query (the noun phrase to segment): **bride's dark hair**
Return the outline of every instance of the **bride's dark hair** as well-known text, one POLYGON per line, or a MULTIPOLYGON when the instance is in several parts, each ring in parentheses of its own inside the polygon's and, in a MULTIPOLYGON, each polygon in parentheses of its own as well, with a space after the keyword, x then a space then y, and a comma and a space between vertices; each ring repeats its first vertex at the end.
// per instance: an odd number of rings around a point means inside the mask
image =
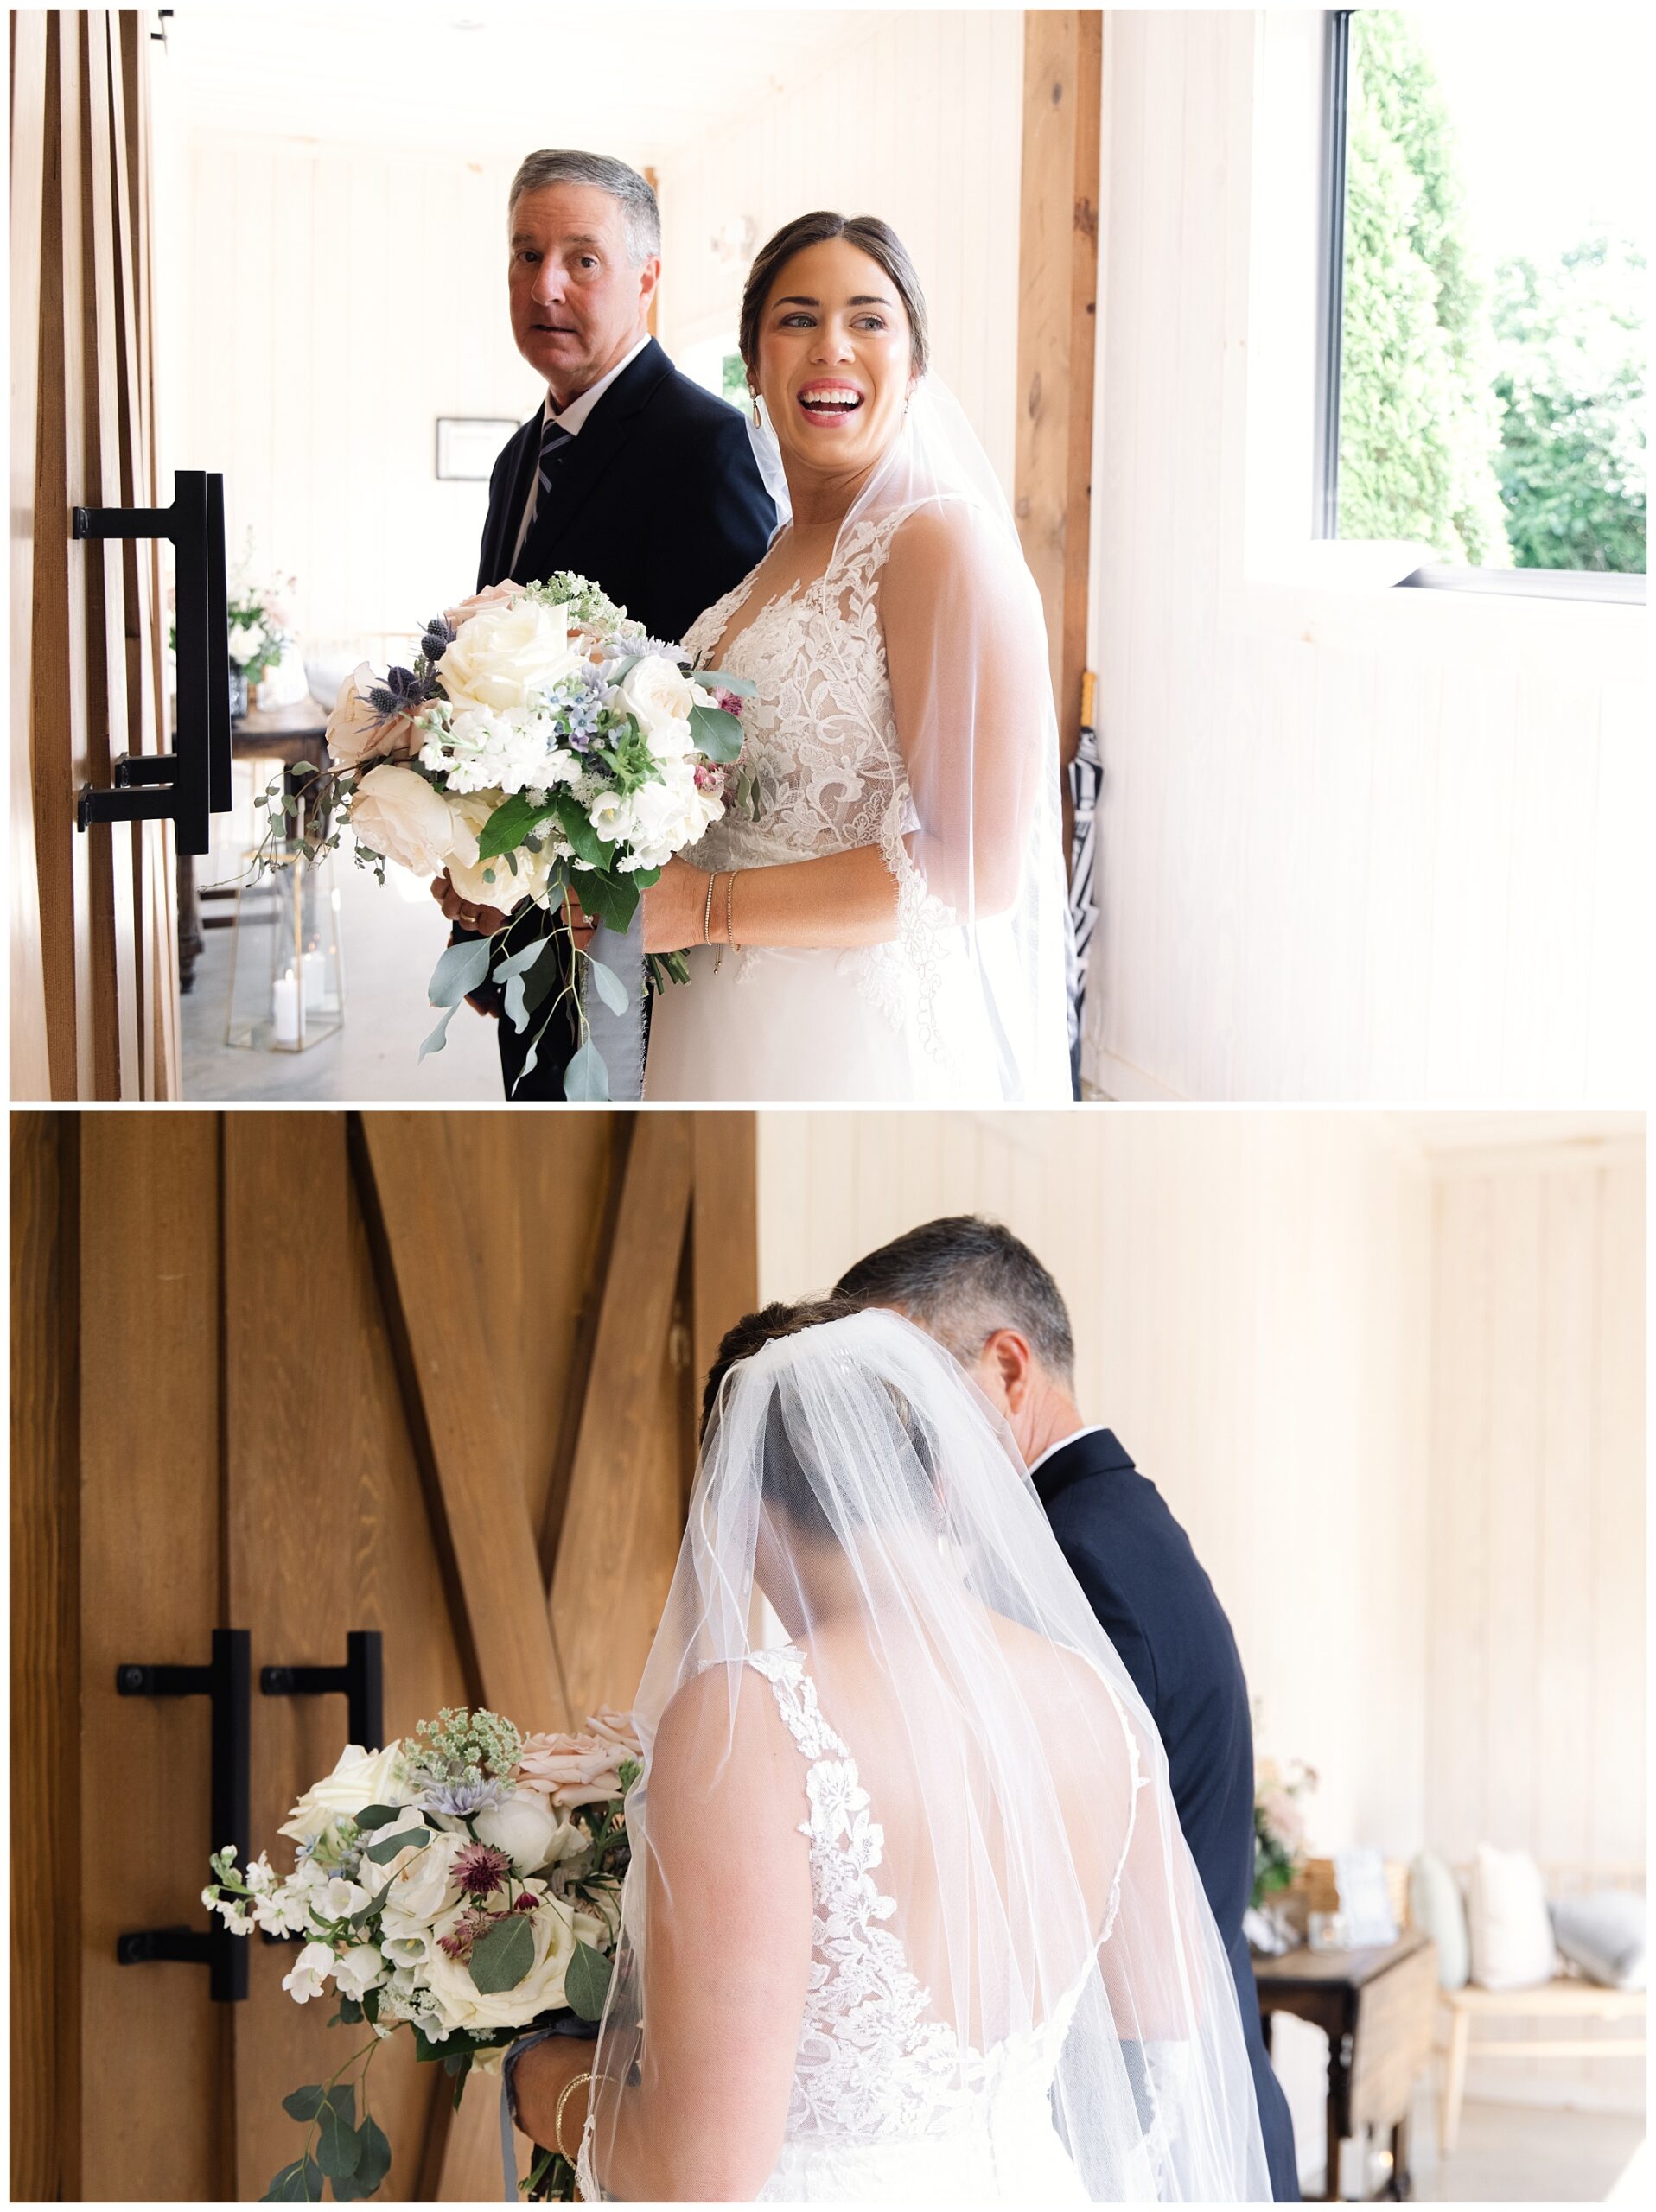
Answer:
MULTIPOLYGON (((705 1382, 700 1433, 704 1442, 717 1407, 721 1389, 732 1369, 773 1342, 825 1324, 852 1318, 865 1309, 850 1301, 831 1298, 787 1304, 778 1300, 743 1318, 724 1334, 705 1382)), ((781 1392, 774 1392, 766 1413, 762 1493, 805 1532, 834 1540, 837 1535, 822 1501, 819 1484, 791 1433, 781 1392)), ((892 1412, 927 1478, 934 1477, 936 1457, 933 1443, 912 1408, 894 1392, 892 1412)))
POLYGON ((794 253, 839 237, 876 261, 891 281, 903 305, 910 328, 912 366, 916 378, 925 373, 929 356, 929 328, 926 302, 915 268, 904 245, 888 225, 873 215, 847 218, 831 211, 815 211, 795 219, 774 233, 755 258, 743 294, 739 327, 739 351, 750 376, 756 369, 759 324, 778 272, 794 253))

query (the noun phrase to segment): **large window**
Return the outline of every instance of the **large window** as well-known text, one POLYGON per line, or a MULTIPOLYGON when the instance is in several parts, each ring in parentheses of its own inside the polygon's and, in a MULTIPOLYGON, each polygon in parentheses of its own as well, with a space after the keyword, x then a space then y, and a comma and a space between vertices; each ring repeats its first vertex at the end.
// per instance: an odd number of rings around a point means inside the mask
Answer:
POLYGON ((1644 33, 1634 16, 1559 9, 1546 11, 1341 10, 1329 16, 1327 308, 1318 524, 1322 536, 1424 543, 1435 557, 1411 582, 1634 595, 1646 567, 1644 33))

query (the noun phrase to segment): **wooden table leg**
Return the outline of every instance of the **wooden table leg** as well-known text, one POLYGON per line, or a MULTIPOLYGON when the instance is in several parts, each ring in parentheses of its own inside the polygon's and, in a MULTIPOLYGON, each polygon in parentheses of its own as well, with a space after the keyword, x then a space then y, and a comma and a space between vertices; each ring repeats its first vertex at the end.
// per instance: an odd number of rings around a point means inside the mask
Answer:
POLYGON ((1349 2132, 1349 2102, 1351 2041, 1349 2031, 1329 2034, 1328 2082, 1327 2106, 1327 2169, 1325 2177, 1324 2202, 1341 2202, 1341 2146, 1349 2132))
POLYGON ((1391 2144, 1392 2160, 1391 2177, 1387 2193, 1398 2202, 1411 2201, 1413 2193, 1412 2178, 1409 2167, 1410 2118, 1406 2115, 1392 2129, 1391 2144))

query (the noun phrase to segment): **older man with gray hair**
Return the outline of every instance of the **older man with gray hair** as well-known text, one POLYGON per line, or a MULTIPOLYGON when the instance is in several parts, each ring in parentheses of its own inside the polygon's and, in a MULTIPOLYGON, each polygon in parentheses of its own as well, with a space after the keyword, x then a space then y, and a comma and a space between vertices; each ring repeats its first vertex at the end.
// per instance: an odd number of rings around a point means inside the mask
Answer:
MULTIPOLYGON (((509 198, 509 303, 514 342, 545 387, 542 403, 503 449, 493 470, 477 586, 543 581, 556 570, 573 570, 595 582, 659 639, 676 643, 699 613, 740 582, 764 555, 776 518, 739 412, 677 371, 648 330, 660 269, 660 221, 654 194, 646 179, 620 160, 582 151, 544 149, 527 156, 513 179, 509 198)), ((520 1099, 563 1097, 561 1073, 576 1042, 569 1036, 542 1040, 532 1071, 522 1073, 530 1034, 502 1020, 499 1037, 506 1095, 520 1099)), ((443 876, 432 887, 459 938, 498 929, 505 916, 462 900, 443 876)), ((633 1083, 611 1081, 613 1096, 638 1096, 642 1026, 633 1083)), ((473 1002, 494 1014, 499 1001, 485 992, 473 1002)))
POLYGON ((1248 1689, 1230 1624, 1183 1529, 1109 1428, 1086 1424, 1075 1400, 1073 1341, 1069 1313, 1054 1279, 1033 1252, 1001 1224, 969 1215, 933 1220, 912 1230, 854 1264, 834 1287, 833 1299, 855 1306, 894 1308, 924 1328, 948 1350, 1004 1415, 1065 1556, 1143 1699, 1162 1738, 1178 1817, 1231 1960, 1276 2200, 1299 2197, 1291 2116, 1266 2050, 1248 1944, 1241 1930, 1253 1879, 1253 1760, 1248 1689))

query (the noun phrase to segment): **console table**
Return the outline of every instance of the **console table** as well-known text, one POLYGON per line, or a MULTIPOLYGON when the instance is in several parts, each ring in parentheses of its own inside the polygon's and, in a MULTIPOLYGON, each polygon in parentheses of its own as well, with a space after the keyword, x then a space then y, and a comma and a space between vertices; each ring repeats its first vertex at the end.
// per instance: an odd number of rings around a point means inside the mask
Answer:
POLYGON ((1329 2042, 1325 2202, 1339 2199, 1341 2143, 1369 2129, 1390 2133, 1393 2167, 1384 2195, 1403 2202, 1412 2194, 1408 2166, 1408 2120, 1416 2085, 1430 2064, 1438 1986, 1436 1948, 1425 1936, 1411 1930, 1392 1945, 1325 1953, 1302 1948, 1277 1957, 1257 1956, 1253 1963, 1268 2050, 1274 2012, 1287 2011, 1324 2029, 1329 2042))
MULTIPOLYGON (((325 730, 330 710, 311 696, 292 705, 267 710, 252 709, 232 726, 232 747, 234 758, 293 766, 305 761, 320 771, 326 760, 325 730)), ((188 991, 193 986, 194 967, 202 948, 202 928, 229 926, 229 915, 203 915, 203 899, 215 903, 235 896, 232 887, 208 887, 203 893, 197 891, 193 855, 179 855, 177 861, 178 932, 181 991, 188 991)))

